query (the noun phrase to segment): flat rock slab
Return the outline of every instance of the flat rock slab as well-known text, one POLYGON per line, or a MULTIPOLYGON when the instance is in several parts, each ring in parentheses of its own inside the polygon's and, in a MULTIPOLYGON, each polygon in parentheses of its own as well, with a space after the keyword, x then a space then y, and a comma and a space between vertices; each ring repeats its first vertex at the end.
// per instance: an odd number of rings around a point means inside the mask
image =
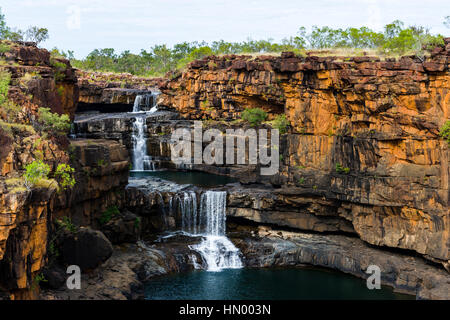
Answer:
POLYGON ((369 275, 364 273, 370 265, 376 265, 380 267, 382 284, 392 286, 396 291, 415 295, 419 299, 450 299, 450 274, 443 269, 429 263, 424 259, 400 253, 377 249, 370 247, 359 239, 338 235, 323 235, 271 230, 260 227, 258 233, 253 236, 232 239, 235 244, 242 252, 245 258, 244 262, 247 267, 266 267, 289 266, 311 265, 335 269, 347 273, 366 279, 369 275))

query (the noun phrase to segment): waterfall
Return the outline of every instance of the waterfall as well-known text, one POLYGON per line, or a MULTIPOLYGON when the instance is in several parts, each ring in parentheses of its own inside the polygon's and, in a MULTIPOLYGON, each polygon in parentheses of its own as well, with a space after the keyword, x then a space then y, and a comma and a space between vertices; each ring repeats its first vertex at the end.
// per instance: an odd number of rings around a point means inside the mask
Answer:
POLYGON ((182 219, 182 231, 193 234, 197 234, 198 230, 197 220, 197 198, 195 192, 184 192, 183 201, 179 202, 181 207, 182 219))
POLYGON ((69 138, 71 139, 75 139, 77 138, 75 130, 75 126, 74 123, 71 123, 70 125, 70 129, 69 138))
POLYGON ((218 271, 229 268, 242 268, 242 263, 239 256, 239 251, 229 239, 225 236, 226 226, 226 192, 218 191, 206 191, 201 197, 199 210, 197 210, 195 193, 189 194, 185 193, 184 198, 184 206, 182 209, 182 225, 183 231, 200 235, 204 238, 200 244, 190 246, 191 249, 197 252, 201 255, 206 266, 206 271, 218 271))
POLYGON ((139 95, 137 95, 134 102, 133 109, 132 113, 137 113, 143 111, 147 111, 150 113, 156 112, 157 110, 157 97, 160 93, 153 92, 149 94, 139 95))
POLYGON ((146 123, 147 115, 157 111, 156 98, 158 94, 156 93, 150 93, 152 94, 141 95, 137 95, 134 102, 132 113, 140 113, 134 116, 132 137, 133 149, 132 155, 133 167, 133 171, 155 171, 155 164, 152 158, 147 153, 147 147, 146 134, 147 128, 146 123), (144 106, 144 113, 141 114, 141 106, 144 106))

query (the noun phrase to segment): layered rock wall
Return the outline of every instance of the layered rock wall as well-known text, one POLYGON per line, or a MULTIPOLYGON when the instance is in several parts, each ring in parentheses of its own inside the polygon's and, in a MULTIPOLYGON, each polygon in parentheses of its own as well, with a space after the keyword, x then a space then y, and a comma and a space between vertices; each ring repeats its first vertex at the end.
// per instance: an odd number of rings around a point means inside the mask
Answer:
MULTIPOLYGON (((448 266, 450 242, 449 193, 449 147, 446 141, 439 137, 439 130, 450 117, 450 75, 449 71, 450 39, 446 39, 446 46, 437 48, 423 61, 416 57, 387 58, 383 60, 377 57, 298 57, 291 53, 285 53, 278 57, 260 56, 255 58, 248 56, 209 57, 192 63, 183 73, 161 85, 160 105, 176 110, 186 119, 238 119, 245 108, 261 108, 269 113, 269 119, 284 113, 292 126, 280 151, 282 162, 279 174, 271 178, 272 185, 298 190, 294 194, 283 198, 294 207, 303 206, 310 208, 301 214, 319 216, 324 212, 339 219, 348 221, 360 238, 372 244, 413 250, 433 260, 441 262, 448 266)), ((260 217, 264 217, 264 208, 248 204, 247 209, 260 211, 260 217)), ((282 219, 288 222, 295 213, 282 219)), ((302 228, 315 230, 302 223, 302 228)), ((251 219, 252 213, 244 214, 240 213, 251 219)), ((262 181, 261 177, 254 182, 262 181)))
POLYGON ((70 143, 66 136, 43 132, 36 123, 39 108, 49 108, 54 112, 67 115, 73 119, 78 102, 79 92, 76 75, 68 60, 51 56, 47 50, 38 48, 32 43, 1 43, 10 49, 0 54, 1 69, 11 74, 8 96, 10 103, 0 108, 0 225, 0 291, 6 290, 13 299, 34 298, 38 287, 36 280, 42 269, 46 265, 48 244, 54 237, 53 222, 63 216, 71 218, 73 222, 82 225, 95 224, 102 212, 110 206, 118 206, 122 205, 123 192, 128 180, 129 163, 127 149, 115 141, 95 141, 77 140, 70 143), (75 174, 76 186, 71 190, 58 190, 58 184, 51 173, 49 179, 41 179, 40 183, 32 188, 25 188, 23 175, 25 166, 38 158, 49 165, 52 173, 60 163, 70 163, 76 170, 75 174))
POLYGON ((55 218, 66 216, 70 218, 72 222, 79 226, 98 226, 98 220, 101 216, 102 212, 106 211, 109 207, 116 207, 120 208, 123 204, 125 186, 127 185, 130 165, 127 149, 121 144, 115 141, 107 140, 92 140, 78 139, 72 141, 69 148, 73 166, 75 170, 75 177, 76 183, 73 189, 67 192, 60 193, 55 201, 53 209, 55 218))

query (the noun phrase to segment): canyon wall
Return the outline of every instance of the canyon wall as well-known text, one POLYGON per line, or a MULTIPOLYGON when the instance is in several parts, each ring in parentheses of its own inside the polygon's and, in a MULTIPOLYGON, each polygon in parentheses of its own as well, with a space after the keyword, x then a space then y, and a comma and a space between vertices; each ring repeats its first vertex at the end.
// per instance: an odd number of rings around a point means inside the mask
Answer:
POLYGON ((78 85, 80 89, 80 94, 78 104, 78 112, 96 110, 102 112, 130 112, 136 96, 150 93, 151 90, 155 90, 159 82, 163 79, 155 78, 147 78, 134 76, 130 74, 121 74, 94 72, 89 72, 77 70, 76 74, 78 79, 78 85))
MULTIPOLYGON (((159 106, 178 111, 185 119, 218 120, 238 119, 245 108, 261 108, 268 112, 270 120, 279 114, 285 114, 291 125, 288 134, 283 137, 280 173, 269 180, 280 191, 277 201, 295 208, 278 219, 271 218, 271 214, 280 210, 268 208, 256 200, 236 201, 231 214, 260 222, 280 224, 310 230, 321 231, 320 223, 288 223, 296 219, 333 220, 334 229, 354 232, 363 240, 374 245, 413 250, 448 267, 450 242, 449 193, 449 147, 446 141, 439 137, 439 130, 450 117, 450 38, 446 38, 446 47, 438 47, 423 61, 416 57, 385 58, 365 56, 355 57, 298 57, 291 53, 284 53, 280 56, 234 56, 210 57, 192 62, 185 70, 160 84, 159 106)), ((257 177, 254 182, 265 181, 264 177, 257 177)))
POLYGON ((129 162, 127 149, 117 142, 104 140, 83 140, 69 141, 65 135, 55 135, 42 133, 36 125, 39 108, 49 108, 54 112, 67 115, 73 120, 79 97, 78 79, 68 60, 61 57, 53 57, 47 50, 37 48, 34 43, 6 42, 10 50, 0 54, 0 70, 9 72, 11 76, 8 97, 12 103, 0 108, 0 141, 2 145, 0 156, 0 292, 5 290, 7 298, 20 299, 36 298, 38 286, 36 280, 48 260, 48 245, 54 237, 54 221, 66 216, 78 225, 96 225, 102 212, 111 206, 121 206, 125 187, 128 181, 129 162), (61 163, 69 163, 75 170, 75 188, 68 190, 59 189, 55 180, 45 180, 46 185, 41 185, 28 189, 23 185, 24 166, 39 158, 49 165, 52 171, 61 163))

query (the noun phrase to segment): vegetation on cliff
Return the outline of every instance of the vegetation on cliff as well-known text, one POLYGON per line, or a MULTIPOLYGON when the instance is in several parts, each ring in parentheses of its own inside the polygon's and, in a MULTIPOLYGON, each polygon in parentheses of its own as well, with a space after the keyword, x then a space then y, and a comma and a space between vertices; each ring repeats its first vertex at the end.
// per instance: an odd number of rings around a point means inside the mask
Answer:
POLYGON ((247 108, 249 109, 245 109, 242 113, 242 118, 243 120, 248 122, 253 126, 257 126, 267 119, 267 113, 263 110, 259 108, 247 108))
POLYGON ((36 123, 36 127, 37 126, 41 132, 45 132, 50 133, 54 135, 62 135, 67 134, 70 128, 70 121, 69 116, 65 114, 59 115, 50 111, 50 108, 39 108, 39 119, 36 123))
MULTIPOLYGON (((65 137, 70 127, 70 117, 66 114, 59 114, 52 112, 50 108, 39 107, 34 101, 33 95, 28 88, 42 79, 39 73, 28 68, 25 73, 19 71, 25 68, 13 60, 9 59, 3 53, 15 51, 20 44, 9 42, 0 42, 4 49, 0 55, 0 128, 3 135, 7 137, 7 144, 3 155, 4 159, 11 151, 13 155, 8 157, 15 163, 8 170, 10 177, 5 181, 10 192, 21 192, 35 188, 44 188, 65 189, 73 187, 75 183, 73 175, 75 170, 66 163, 66 157, 57 157, 55 153, 64 154, 67 142, 65 137)), ((45 55, 45 51, 35 53, 45 55)), ((58 72, 57 66, 52 67, 58 72)), ((62 73, 62 80, 66 75, 62 73)), ((55 75, 55 85, 57 80, 55 75)))
POLYGON ((441 137, 443 137, 448 143, 450 147, 450 120, 447 120, 443 127, 441 128, 440 133, 441 137))
POLYGON ((265 40, 249 40, 241 42, 228 42, 221 40, 210 43, 202 42, 185 42, 177 44, 170 48, 165 45, 155 45, 149 50, 143 50, 138 54, 134 54, 129 51, 118 53, 112 48, 96 49, 85 58, 80 60, 74 58, 74 51, 62 52, 60 54, 70 59, 73 66, 82 69, 99 71, 126 72, 134 75, 157 76, 163 75, 169 71, 182 68, 191 61, 212 55, 231 54, 274 54, 286 51, 292 51, 298 54, 306 54, 310 50, 327 50, 326 54, 333 54, 330 50, 334 51, 345 49, 345 55, 362 55, 368 51, 379 55, 394 56, 408 54, 423 57, 427 49, 443 44, 443 36, 431 34, 428 29, 418 26, 405 27, 403 22, 397 20, 385 26, 383 32, 377 32, 367 27, 340 29, 336 29, 326 26, 322 27, 314 26, 309 33, 304 26, 300 28, 296 36, 284 39, 280 42, 275 42, 271 39, 265 40))
POLYGON ((36 160, 29 164, 25 167, 24 179, 24 183, 27 189, 30 190, 38 184, 38 182, 42 181, 43 180, 47 180, 49 172, 50 172, 50 166, 42 161, 40 160, 36 160))
POLYGON ((279 114, 281 115, 277 115, 275 118, 271 123, 272 127, 278 130, 280 134, 284 134, 287 133, 290 123, 289 121, 284 114, 279 114))
POLYGON ((7 26, 5 21, 5 17, 2 13, 0 7, 0 40, 24 41, 22 40, 37 42, 35 43, 40 43, 48 39, 49 37, 48 29, 34 26, 30 26, 27 30, 23 30, 7 26))

